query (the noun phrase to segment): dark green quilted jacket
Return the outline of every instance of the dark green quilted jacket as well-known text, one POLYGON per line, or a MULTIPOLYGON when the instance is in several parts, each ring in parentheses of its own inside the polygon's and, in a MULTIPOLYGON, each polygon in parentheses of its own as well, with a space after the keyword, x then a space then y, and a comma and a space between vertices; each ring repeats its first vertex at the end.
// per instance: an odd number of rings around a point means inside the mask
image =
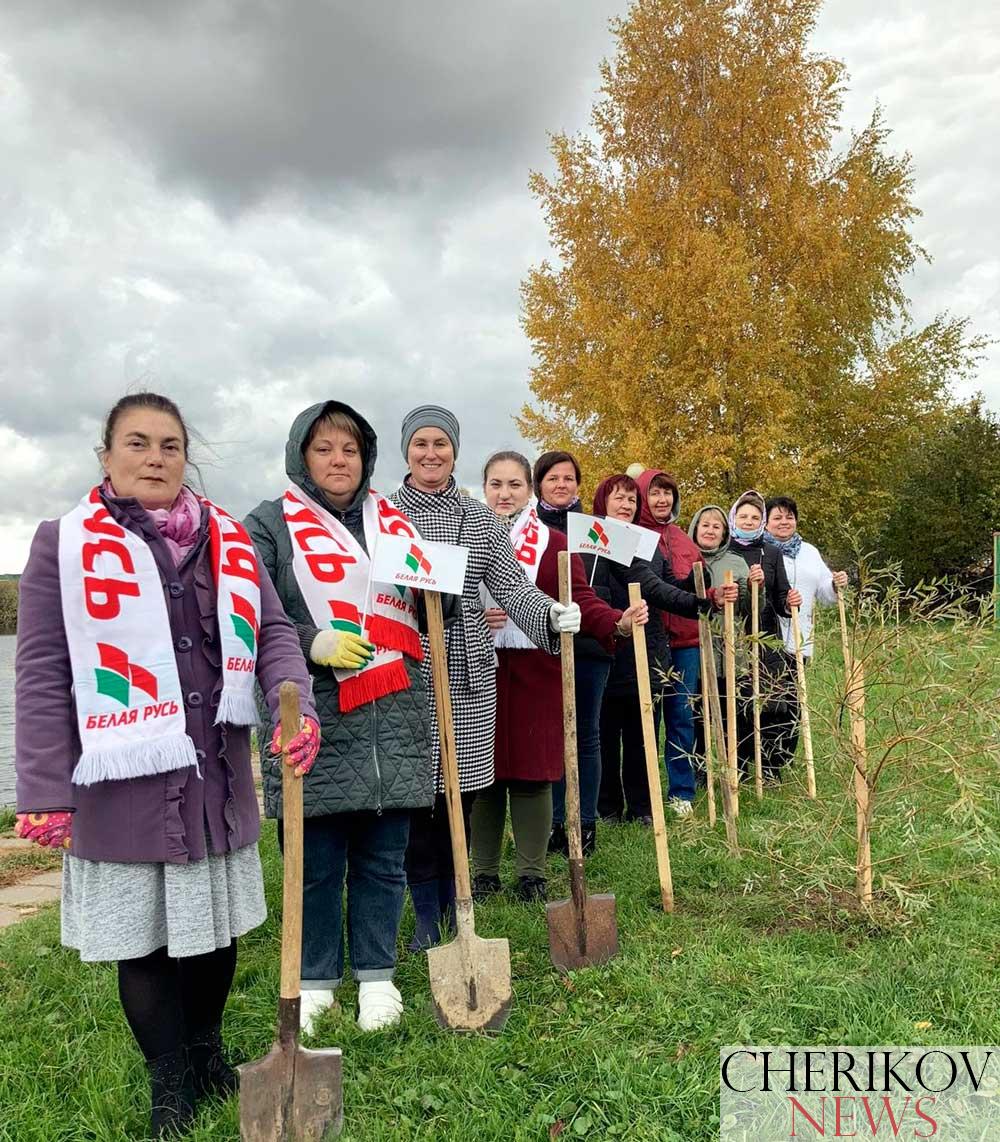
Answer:
MULTIPOLYGON (((361 810, 403 809, 430 805, 433 799, 431 726, 427 693, 418 662, 405 658, 411 681, 411 688, 379 699, 343 715, 339 708, 339 686, 331 669, 313 664, 308 650, 318 630, 297 586, 292 566, 292 549, 280 498, 260 503, 244 521, 288 616, 297 629, 312 679, 314 702, 321 722, 322 744, 314 767, 304 781, 304 813, 311 817, 361 810)), ((370 425, 350 407, 331 400, 306 409, 294 420, 286 447, 286 471, 291 481, 341 520, 365 547, 361 511, 377 456, 377 439, 370 425), (364 437, 364 475, 356 501, 344 512, 335 511, 309 477, 301 448, 314 421, 333 411, 347 412, 358 424, 364 437)), ((281 762, 263 757, 265 815, 281 816, 281 762)), ((273 731, 264 710, 260 741, 269 743, 273 731)))

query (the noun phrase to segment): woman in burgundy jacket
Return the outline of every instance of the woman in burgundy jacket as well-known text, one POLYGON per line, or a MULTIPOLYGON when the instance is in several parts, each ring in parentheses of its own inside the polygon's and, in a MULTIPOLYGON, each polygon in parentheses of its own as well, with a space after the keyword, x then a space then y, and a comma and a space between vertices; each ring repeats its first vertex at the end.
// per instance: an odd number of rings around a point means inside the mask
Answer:
MULTIPOLYGON (((479 794, 472 808, 472 846, 475 869, 474 894, 480 899, 500 891, 499 869, 508 794, 516 852, 517 895, 523 900, 545 900, 545 853, 552 823, 552 782, 563 776, 563 744, 561 660, 535 648, 484 593, 487 621, 493 633, 498 662, 495 783, 479 794)), ((508 523, 517 560, 539 589, 558 599, 558 553, 566 549, 566 536, 542 523, 531 500, 531 468, 526 458, 515 452, 499 452, 490 457, 484 468, 484 489, 488 506, 508 523)), ((598 640, 612 654, 616 637, 629 637, 633 622, 645 624, 648 613, 645 603, 622 611, 608 606, 589 586, 580 558, 571 558, 572 599, 581 607, 582 632, 598 640)))

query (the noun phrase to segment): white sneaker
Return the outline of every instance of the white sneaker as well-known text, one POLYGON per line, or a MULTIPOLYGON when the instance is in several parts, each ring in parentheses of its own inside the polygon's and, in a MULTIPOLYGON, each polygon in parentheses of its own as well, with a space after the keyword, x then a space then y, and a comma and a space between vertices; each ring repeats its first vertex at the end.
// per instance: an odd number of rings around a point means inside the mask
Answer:
POLYGON ((390 980, 381 981, 362 981, 359 986, 359 1007, 358 1024, 361 1029, 367 1031, 377 1030, 397 1024, 400 1020, 403 1008, 400 992, 390 980))
POLYGON ((691 816, 693 813, 693 803, 683 798, 675 797, 668 800, 668 807, 680 818, 691 816))
POLYGON ((318 990, 302 990, 300 1000, 300 1032, 304 1035, 312 1034, 313 1026, 318 1017, 334 1003, 334 991, 330 989, 320 989, 318 990))

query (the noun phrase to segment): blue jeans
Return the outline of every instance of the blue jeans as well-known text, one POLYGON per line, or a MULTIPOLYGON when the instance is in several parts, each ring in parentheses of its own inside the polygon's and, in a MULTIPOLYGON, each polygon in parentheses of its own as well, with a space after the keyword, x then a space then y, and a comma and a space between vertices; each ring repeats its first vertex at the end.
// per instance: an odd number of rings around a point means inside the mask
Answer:
POLYGON ((665 688, 661 706, 656 707, 656 729, 658 737, 661 711, 665 717, 665 737, 664 758, 669 784, 669 797, 693 801, 695 794, 693 759, 696 752, 694 706, 699 690, 700 670, 700 647, 680 648, 671 647, 671 668, 680 677, 665 688))
MULTIPOLYGON (((590 825, 596 821, 601 776, 600 715, 604 692, 612 665, 611 659, 575 658, 575 689, 578 763, 580 791, 580 815, 582 824, 590 825)), ((553 824, 565 823, 565 778, 553 783, 553 824)))
POLYGON ((303 990, 333 989, 341 982, 344 970, 343 899, 345 879, 347 887, 347 934, 352 972, 357 981, 391 980, 395 971, 397 938, 403 906, 406 883, 404 861, 409 832, 410 811, 392 809, 379 815, 370 811, 344 813, 308 818, 304 820, 303 919, 301 973, 303 990))

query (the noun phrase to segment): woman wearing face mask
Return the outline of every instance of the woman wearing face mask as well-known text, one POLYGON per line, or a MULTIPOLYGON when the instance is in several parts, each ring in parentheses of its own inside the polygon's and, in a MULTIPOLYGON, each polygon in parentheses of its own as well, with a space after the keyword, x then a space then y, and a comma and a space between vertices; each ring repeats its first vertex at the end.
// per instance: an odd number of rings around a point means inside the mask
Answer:
MULTIPOLYGON (((221 1024, 237 961, 237 939, 265 919, 264 887, 257 848, 260 826, 250 752, 250 727, 258 722, 254 693, 259 683, 268 711, 277 716, 279 685, 287 678, 298 685, 304 722, 285 754, 300 778, 312 767, 319 738, 306 670, 297 638, 241 524, 185 485, 190 435, 177 405, 157 393, 122 397, 107 415, 100 454, 103 478, 70 513, 39 525, 20 584, 17 649, 15 754, 19 835, 65 853, 62 886, 62 941, 86 962, 116 962, 119 1000, 150 1074, 152 1138, 172 1137, 191 1126, 197 1099, 232 1095, 239 1081, 222 1054, 221 1024)), ((73 998, 55 996, 53 1010, 73 998)))
MULTIPOLYGON (((813 653, 812 637, 814 604, 836 605, 837 592, 847 586, 847 572, 831 572, 815 546, 804 541, 798 531, 798 509, 793 498, 782 496, 768 500, 766 506, 766 528, 763 537, 765 543, 779 552, 789 582, 802 599, 799 618, 804 660, 808 663, 813 653)), ((767 758, 766 776, 773 782, 780 780, 781 768, 790 763, 796 751, 799 733, 799 708, 793 681, 795 674, 795 647, 790 620, 781 617, 779 621, 785 648, 784 674, 788 680, 784 688, 790 695, 789 707, 782 713, 773 712, 762 718, 762 748, 767 758)))
MULTIPOLYGON (((764 543, 765 501, 759 492, 752 489, 745 492, 733 503, 728 516, 731 537, 729 547, 731 552, 740 556, 749 566, 749 581, 760 584, 763 591, 760 616, 761 634, 781 637, 780 619, 790 617, 790 606, 802 604, 801 593, 790 586, 779 550, 764 543)), ((789 674, 783 653, 763 646, 760 651, 762 700, 761 705, 761 736, 762 766, 772 780, 778 762, 772 757, 774 734, 765 733, 764 727, 776 721, 783 723, 787 720, 789 705, 797 703, 794 669, 789 674)), ((752 757, 752 740, 745 731, 739 741, 740 765, 743 772, 748 772, 752 757)))
MULTIPOLYGON (((432 404, 413 409, 403 420, 400 445, 409 470, 401 487, 389 498, 405 513, 425 539, 464 546, 469 552, 460 618, 445 634, 462 804, 467 820, 475 794, 493 783, 496 724, 496 659, 480 596, 480 584, 535 646, 552 654, 558 653, 560 632, 580 629, 580 608, 575 602, 564 608, 530 582, 514 555, 507 531, 488 507, 459 491, 453 473, 459 449, 459 423, 451 411, 432 404)), ((442 921, 451 926, 454 912, 454 878, 447 810, 440 776, 439 749, 435 732, 433 745, 438 791, 433 807, 412 813, 407 862, 407 876, 417 920, 414 947, 429 946, 439 941, 442 921)), ((423 637, 423 669, 433 711, 429 646, 423 637)))
MULTIPOLYGON (((494 784, 477 795, 472 809, 472 846, 475 868, 474 892, 479 900, 500 891, 499 869, 508 794, 516 853, 517 896, 524 901, 545 899, 545 855, 552 822, 552 782, 563 776, 563 734, 560 660, 535 648, 482 587, 486 620, 492 632, 497 654, 497 721, 494 784)), ((566 549, 565 537, 541 521, 531 500, 531 468, 526 458, 515 452, 498 452, 485 463, 484 488, 487 504, 508 526, 515 557, 538 588, 551 595, 558 596, 558 553, 566 549)), ((613 653, 616 635, 630 635, 633 622, 644 622, 646 607, 612 609, 590 589, 580 557, 571 558, 573 597, 582 610, 582 633, 613 653)))
MULTIPOLYGON (((420 596, 387 592, 371 585, 369 557, 379 534, 413 526, 370 486, 377 458, 377 438, 370 424, 350 406, 331 400, 310 406, 293 420, 284 452, 288 487, 281 498, 263 502, 249 514, 245 523, 307 656, 322 730, 322 746, 304 793, 301 1025, 308 1034, 321 1013, 331 1006, 344 973, 344 939, 346 934, 352 973, 358 984, 358 1024, 365 1032, 398 1024, 404 1006, 394 982, 397 938, 405 897, 405 860, 411 812, 432 804, 431 735, 427 690, 419 665, 420 596)), ((264 766, 265 809, 270 816, 281 816, 281 781, 275 766, 264 766)))
MULTIPOLYGON (((611 821, 635 820, 649 826, 652 822, 633 643, 618 646, 603 699, 600 723, 601 757, 601 780, 598 807, 601 818, 611 821)), ((722 604, 730 593, 710 587, 706 601, 665 581, 666 570, 664 556, 658 546, 649 562, 636 558, 628 568, 605 559, 598 559, 593 578, 607 586, 613 606, 627 600, 629 583, 639 583, 642 596, 654 611, 646 630, 651 689, 658 709, 667 686, 671 660, 669 644, 663 620, 664 614, 693 618, 722 604)), ((598 487, 594 499, 594 514, 631 523, 637 522, 639 515, 638 491, 634 480, 620 473, 606 478, 598 487)))
MULTIPOLYGON (((692 518, 688 534, 698 547, 706 566, 715 582, 721 583, 727 571, 732 573, 738 596, 736 602, 736 614, 743 619, 750 614, 750 570, 744 559, 729 549, 730 530, 724 510, 715 505, 706 505, 698 510, 692 518)), ((723 634, 721 621, 715 623, 712 637, 714 660, 723 722, 727 716, 723 634)), ((753 732, 752 709, 747 703, 747 694, 743 692, 737 705, 737 731, 738 743, 743 744, 753 732)), ((704 730, 702 713, 706 708, 705 679, 702 679, 702 700, 697 721, 698 747, 700 754, 704 756, 704 730)), ((740 653, 737 664, 740 675, 744 674, 746 665, 740 653)), ((752 735, 750 740, 750 759, 752 759, 752 735)), ((740 755, 741 766, 748 759, 740 755)))

